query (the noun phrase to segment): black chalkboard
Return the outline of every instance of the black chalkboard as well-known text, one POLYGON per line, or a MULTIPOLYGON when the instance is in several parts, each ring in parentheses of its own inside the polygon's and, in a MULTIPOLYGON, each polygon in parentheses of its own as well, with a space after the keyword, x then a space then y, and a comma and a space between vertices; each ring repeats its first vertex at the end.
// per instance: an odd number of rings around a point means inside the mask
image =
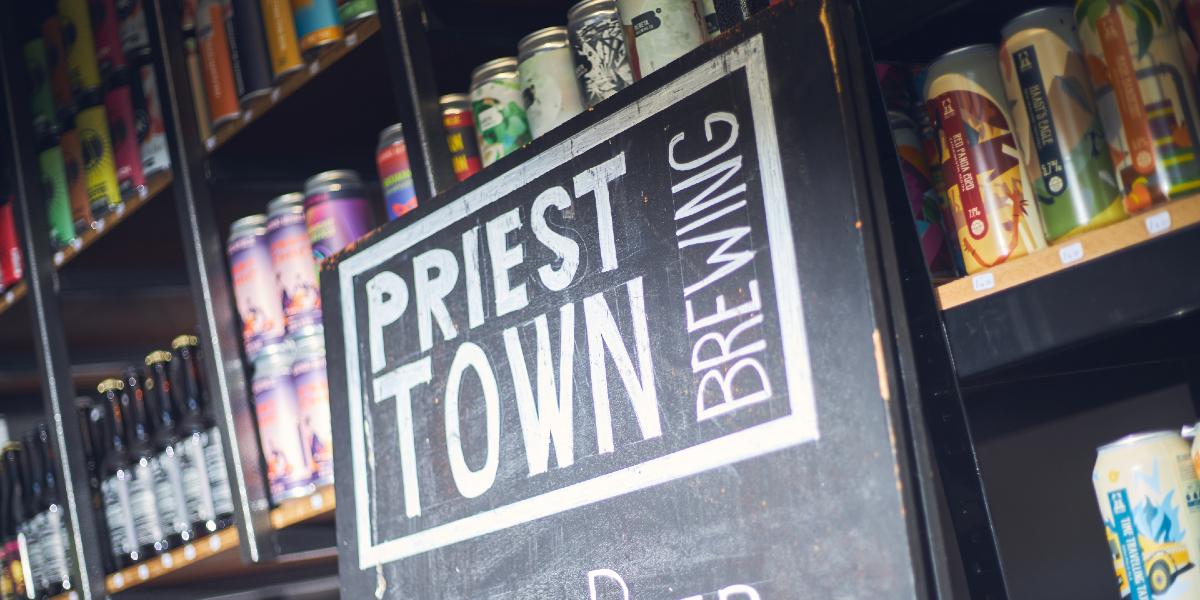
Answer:
POLYGON ((830 51, 828 20, 816 5, 773 12, 666 69, 489 169, 410 223, 386 227, 337 261, 323 276, 335 433, 340 572, 346 598, 504 598, 705 599, 913 597, 921 593, 924 568, 904 466, 905 441, 894 425, 888 378, 880 379, 880 337, 850 160, 855 160, 830 51))

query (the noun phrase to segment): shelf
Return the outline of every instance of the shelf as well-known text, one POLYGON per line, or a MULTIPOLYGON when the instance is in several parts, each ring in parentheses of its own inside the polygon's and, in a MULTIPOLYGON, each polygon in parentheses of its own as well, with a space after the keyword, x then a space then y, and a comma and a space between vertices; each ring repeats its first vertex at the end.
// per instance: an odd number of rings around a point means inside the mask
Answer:
POLYGON ((142 194, 127 199, 112 212, 96 222, 93 228, 85 231, 65 248, 55 252, 52 258, 55 268, 60 269, 130 216, 171 186, 173 176, 168 172, 161 172, 152 175, 147 179, 145 189, 142 194))
POLYGON ((118 571, 108 576, 106 580, 106 589, 110 595, 160 578, 222 554, 235 554, 239 543, 239 538, 236 528, 230 527, 199 539, 194 542, 175 549, 163 555, 158 556, 118 571))
POLYGON ((10 308, 16 305, 27 294, 27 284, 23 281, 19 281, 16 285, 4 291, 0 296, 0 313, 4 313, 10 308))
POLYGON ((960 378, 967 378, 1027 361, 1045 353, 1200 309, 1200 195, 1180 200, 1108 227, 1082 235, 1029 256, 938 287, 946 328, 960 378))
POLYGON ((268 95, 256 98, 243 106, 240 117, 223 125, 204 141, 207 152, 212 154, 250 124, 256 121, 278 104, 304 86, 311 80, 379 31, 379 17, 371 17, 348 26, 344 40, 340 43, 332 44, 318 52, 317 56, 307 63, 306 68, 298 71, 289 76, 268 95))
POLYGON ((327 485, 320 488, 310 496, 284 501, 279 507, 271 510, 270 515, 271 526, 275 529, 281 529, 304 522, 332 519, 335 508, 335 497, 333 485, 327 485))

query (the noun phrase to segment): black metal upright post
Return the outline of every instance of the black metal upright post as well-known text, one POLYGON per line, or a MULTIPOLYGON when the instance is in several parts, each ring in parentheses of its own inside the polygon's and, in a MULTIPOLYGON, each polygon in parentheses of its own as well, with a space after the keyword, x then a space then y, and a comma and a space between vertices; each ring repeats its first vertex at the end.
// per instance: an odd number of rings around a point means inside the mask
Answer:
POLYGON ((425 15, 422 0, 378 0, 381 29, 399 116, 404 128, 414 182, 418 198, 429 199, 453 186, 456 182, 441 120, 441 113, 438 103, 438 92, 433 72, 435 62, 430 52, 425 29, 425 15))
POLYGON ((181 22, 181 3, 174 0, 153 0, 145 2, 147 21, 172 161, 173 187, 183 240, 183 245, 204 356, 203 368, 209 385, 210 404, 225 442, 225 457, 228 465, 243 560, 250 562, 269 560, 278 554, 274 544, 266 543, 270 538, 269 499, 257 442, 252 404, 249 397, 244 365, 240 352, 232 292, 226 269, 222 242, 205 173, 206 152, 199 136, 185 58, 181 22))
POLYGON ((82 444, 66 444, 67 437, 77 439, 81 432, 78 413, 75 409, 75 394, 65 334, 61 322, 57 275, 53 265, 44 192, 36 160, 36 144, 27 78, 24 72, 15 3, 5 3, 8 13, 0 15, 0 41, 3 55, 0 60, 3 84, 4 104, 8 108, 5 125, 9 158, 13 161, 17 219, 25 263, 25 272, 37 360, 42 386, 45 414, 58 460, 54 466, 61 488, 62 500, 67 512, 69 550, 75 558, 71 580, 83 600, 105 597, 105 581, 102 558, 104 536, 89 501, 89 481, 82 444))

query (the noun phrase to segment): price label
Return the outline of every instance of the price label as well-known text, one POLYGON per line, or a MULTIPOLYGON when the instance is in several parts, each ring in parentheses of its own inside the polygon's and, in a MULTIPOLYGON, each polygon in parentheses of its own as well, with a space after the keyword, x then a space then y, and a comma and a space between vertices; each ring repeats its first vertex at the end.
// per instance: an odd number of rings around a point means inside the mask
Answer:
POLYGON ((995 279, 993 273, 988 272, 973 276, 972 279, 972 286, 974 291, 979 292, 989 290, 995 287, 995 279))
POLYGON ((183 556, 187 562, 196 559, 196 550, 193 544, 187 544, 183 550, 183 556))
POLYGON ((113 577, 113 583, 115 587, 120 588, 124 587, 125 583, 125 580, 122 573, 116 573, 113 577))
POLYGON ((123 215, 125 211, 125 204, 121 202, 121 204, 116 205, 114 212, 118 217, 123 215))
POLYGON ((64 259, 64 255, 60 250, 53 255, 53 260, 56 266, 61 266, 64 259))
POLYGON ((106 226, 106 222, 105 219, 99 219, 95 224, 94 228, 98 233, 103 232, 106 226))
POLYGON ((81 249, 82 245, 82 240, 77 237, 71 240, 70 245, 73 249, 77 251, 81 249))
POLYGON ((271 91, 270 97, 270 101, 273 103, 277 102, 280 98, 281 94, 280 89, 276 88, 271 91))
POLYGON ((138 566, 137 570, 137 574, 140 579, 144 581, 149 578, 149 569, 147 565, 143 564, 138 566))
POLYGON ((69 600, 78 600, 78 596, 77 592, 74 591, 70 591, 68 595, 69 600))
POLYGON ((6 303, 10 304, 14 301, 15 297, 14 293, 11 291, 7 291, 9 292, 6 292, 4 297, 6 303))
POLYGON ((146 187, 141 185, 138 189, 138 194, 141 199, 145 199, 148 195, 148 191, 146 187))
POLYGON ((206 139, 205 144, 207 150, 211 152, 215 148, 216 144, 216 140, 215 135, 206 139))
POLYGON ((352 47, 357 44, 358 40, 357 32, 352 32, 347 35, 345 39, 345 45, 348 47, 352 47))
POLYGON ((1148 234, 1152 236, 1158 235, 1165 232, 1170 229, 1171 225, 1170 213, 1164 209, 1163 211, 1146 217, 1145 224, 1148 234))
POLYGON ((322 509, 324 501, 323 499, 323 495, 319 493, 310 496, 310 505, 312 509, 317 510, 322 509))
POLYGON ((222 545, 222 543, 219 533, 214 535, 210 536, 208 544, 211 551, 215 552, 219 551, 222 545))
POLYGON ((1084 255, 1083 248, 1081 242, 1075 242, 1059 248, 1059 257, 1062 264, 1067 265, 1078 261, 1082 259, 1084 255))
POLYGON ((160 560, 161 565, 166 569, 169 569, 173 567, 173 559, 172 554, 169 553, 161 555, 160 560))
POLYGON ((319 72, 320 68, 319 62, 315 61, 310 64, 308 69, 310 76, 315 76, 319 72))
POLYGON ((248 109, 243 112, 243 118, 242 116, 243 123, 249 123, 253 119, 254 115, 254 110, 248 109))

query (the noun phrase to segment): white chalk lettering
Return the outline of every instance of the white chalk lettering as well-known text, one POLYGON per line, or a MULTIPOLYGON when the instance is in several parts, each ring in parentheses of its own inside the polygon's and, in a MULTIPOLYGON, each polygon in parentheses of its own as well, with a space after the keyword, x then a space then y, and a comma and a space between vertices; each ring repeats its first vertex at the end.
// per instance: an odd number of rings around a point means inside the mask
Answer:
POLYGON ((597 569, 588 572, 587 576, 588 578, 589 600, 599 600, 597 588, 597 582, 603 578, 616 583, 622 594, 622 600, 629 600, 630 596, 629 588, 621 576, 612 569, 597 569))
POLYGON ((731 148, 737 139, 739 127, 736 117, 732 113, 726 112, 714 112, 705 117, 705 136, 707 141, 713 142, 713 124, 719 122, 729 125, 731 129, 729 137, 716 149, 706 155, 692 161, 680 162, 676 157, 676 145, 684 140, 686 134, 680 133, 673 137, 668 146, 669 165, 676 170, 690 170, 708 162, 731 148))
POLYGON ((556 269, 550 264, 541 266, 538 270, 539 277, 546 288, 552 291, 561 291, 570 285, 578 270, 580 249, 577 242, 569 237, 560 234, 552 230, 546 222, 546 211, 551 207, 563 210, 571 206, 572 199, 564 188, 555 186, 544 191, 536 197, 531 208, 531 228, 535 236, 541 243, 554 252, 561 265, 556 269))
POLYGON ((490 489, 495 480, 499 461, 499 437, 500 433, 499 392, 495 375, 486 355, 481 347, 471 342, 465 342, 458 347, 447 377, 445 403, 445 433, 451 473, 460 494, 468 498, 478 497, 490 489), (466 462, 460 427, 460 387, 467 368, 474 370, 480 381, 483 394, 486 429, 486 453, 483 467, 473 471, 466 462))
POLYGON ((412 390, 419 385, 427 384, 432 380, 431 358, 425 357, 412 363, 407 364, 374 379, 374 398, 377 403, 385 401, 390 398, 396 398, 397 430, 399 442, 406 515, 410 518, 421 515, 412 411, 412 390))
POLYGON ((536 405, 518 329, 514 327, 504 330, 503 334, 507 356, 513 376, 516 399, 530 476, 547 472, 550 446, 553 439, 558 468, 565 467, 574 463, 573 394, 573 372, 575 333, 575 304, 560 306, 560 333, 558 386, 556 384, 547 315, 535 317, 537 388, 536 405))
POLYGON ((486 226, 488 251, 490 257, 496 308, 496 316, 501 316, 523 308, 529 304, 524 282, 512 287, 509 275, 509 271, 521 263, 524 258, 523 243, 519 242, 512 246, 508 246, 508 234, 519 229, 522 225, 519 214, 519 209, 515 208, 489 221, 486 226))
POLYGON ((706 244, 720 241, 719 245, 706 259, 707 265, 720 265, 717 269, 710 273, 701 280, 684 288, 684 294, 685 298, 752 261, 755 253, 752 249, 735 252, 728 252, 730 248, 751 232, 750 228, 745 226, 732 228, 679 241, 679 249, 701 244, 706 244))
POLYGON ((457 284, 459 269, 455 255, 449 250, 435 248, 422 253, 413 258, 414 284, 419 343, 422 351, 428 351, 433 345, 432 321, 436 319, 443 339, 447 341, 454 339, 457 335, 457 330, 446 306, 445 299, 457 284), (436 270, 436 275, 431 275, 436 270))
POLYGON ((478 248, 479 226, 475 226, 462 234, 462 240, 468 312, 468 327, 473 329, 483 324, 485 319, 483 303, 482 286, 479 267, 479 252, 478 248))
POLYGON ((618 263, 609 190, 609 183, 626 173, 625 156, 623 152, 616 156, 575 176, 573 180, 575 197, 579 198, 590 192, 594 195, 596 207, 598 234, 602 266, 601 272, 617 269, 618 263))
POLYGON ((386 366, 385 342, 383 332, 384 327, 396 322, 406 309, 409 297, 407 286, 400 276, 390 271, 382 271, 370 279, 365 286, 368 305, 368 318, 369 342, 372 372, 377 373, 386 366))
POLYGON ((758 312, 762 307, 759 295, 759 288, 757 278, 749 282, 747 287, 750 300, 731 308, 726 308, 725 295, 718 295, 714 301, 716 309, 713 314, 699 319, 695 318, 693 300, 685 300, 685 309, 688 329, 689 333, 711 326, 715 325, 732 318, 758 312))

